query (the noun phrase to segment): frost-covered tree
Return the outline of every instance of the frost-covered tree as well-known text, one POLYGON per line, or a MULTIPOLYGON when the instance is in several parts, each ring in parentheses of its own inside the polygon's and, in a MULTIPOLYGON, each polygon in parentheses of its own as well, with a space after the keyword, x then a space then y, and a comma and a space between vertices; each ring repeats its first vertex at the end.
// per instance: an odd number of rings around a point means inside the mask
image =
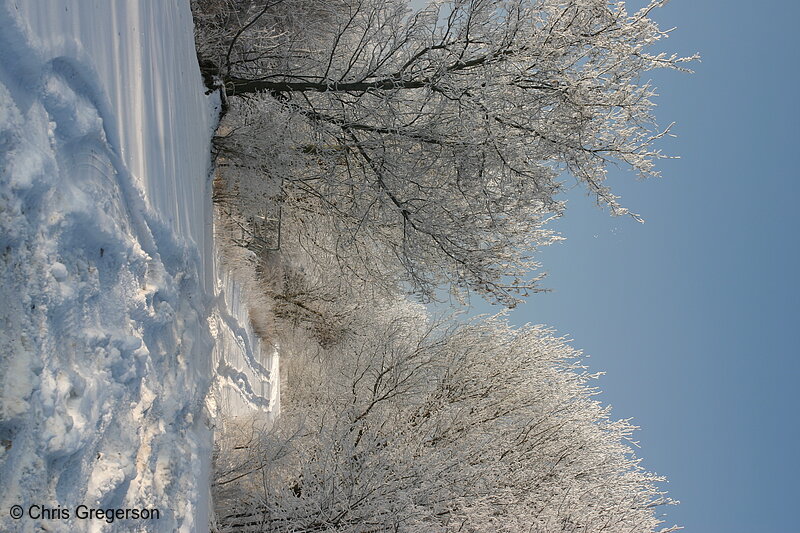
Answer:
POLYGON ((566 170, 615 214, 627 213, 604 183, 608 164, 621 164, 644 176, 656 175, 652 162, 662 156, 653 143, 669 131, 658 127, 652 115, 654 89, 641 77, 652 68, 680 68, 687 58, 647 51, 665 35, 648 16, 665 1, 656 0, 637 13, 627 13, 623 2, 600 0, 470 0, 434 1, 420 12, 412 12, 405 0, 283 0, 251 1, 197 0, 198 48, 207 74, 217 76, 234 110, 218 141, 229 173, 228 186, 238 191, 251 221, 264 216, 263 197, 282 202, 283 215, 321 217, 338 232, 337 251, 369 266, 375 260, 349 248, 367 238, 402 267, 399 280, 429 298, 440 283, 476 290, 493 300, 512 305, 519 294, 537 286, 528 277, 537 265, 530 254, 555 238, 542 224, 564 208, 555 197, 566 170))
POLYGON ((432 323, 420 308, 399 295, 405 288, 430 298, 441 284, 474 290, 509 306, 526 290, 537 290, 532 252, 557 238, 543 224, 564 209, 555 197, 568 171, 615 214, 627 213, 604 183, 606 166, 620 163, 647 177, 660 154, 653 143, 668 132, 657 127, 651 114, 653 89, 639 77, 652 68, 679 68, 685 59, 646 52, 664 34, 648 17, 660 1, 629 15, 622 4, 598 0, 486 0, 438 2, 415 14, 400 0, 196 0, 198 47, 205 73, 217 80, 231 107, 215 139, 221 178, 216 191, 242 241, 270 258, 259 265, 287 373, 280 419, 269 429, 256 422, 231 423, 223 434, 216 459, 214 493, 220 531, 461 532, 532 532, 657 531, 657 506, 669 502, 655 485, 661 479, 641 469, 628 444, 633 426, 614 419, 593 399, 592 378, 577 361, 578 353, 544 327, 511 328, 500 318, 463 323, 432 323))
POLYGON ((633 427, 626 421, 615 421, 593 397, 591 378, 566 342, 543 327, 511 328, 499 317, 462 324, 430 323, 419 308, 402 300, 373 304, 356 314, 357 326, 345 340, 326 350, 312 344, 295 348, 286 360, 288 377, 281 418, 269 430, 242 423, 221 442, 214 487, 220 531, 453 532, 658 532, 657 506, 670 502, 655 486, 661 479, 641 469, 628 444, 633 427))

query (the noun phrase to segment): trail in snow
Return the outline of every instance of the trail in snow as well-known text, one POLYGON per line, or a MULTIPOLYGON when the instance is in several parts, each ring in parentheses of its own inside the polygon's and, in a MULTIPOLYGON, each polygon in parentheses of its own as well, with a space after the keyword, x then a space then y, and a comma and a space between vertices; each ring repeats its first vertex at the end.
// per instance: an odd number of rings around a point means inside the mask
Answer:
POLYGON ((262 344, 251 327, 248 312, 248 304, 243 285, 235 280, 230 272, 221 272, 218 283, 217 300, 219 304, 215 309, 210 323, 216 339, 214 358, 216 377, 214 392, 221 412, 230 417, 250 414, 257 411, 268 413, 271 419, 280 413, 279 355, 276 347, 262 344))
POLYGON ((278 358, 265 354, 251 331, 235 282, 215 272, 207 175, 212 102, 204 97, 194 56, 188 4, 61 1, 0 4, 0 488, 0 530, 103 531, 203 531, 208 525, 208 478, 211 449, 210 417, 215 416, 214 397, 240 409, 276 410, 277 396, 270 379, 278 358), (161 513, 158 522, 78 520, 73 511, 80 504, 105 508, 157 508, 161 513), (10 519, 8 509, 15 504, 71 509, 70 519, 10 519))

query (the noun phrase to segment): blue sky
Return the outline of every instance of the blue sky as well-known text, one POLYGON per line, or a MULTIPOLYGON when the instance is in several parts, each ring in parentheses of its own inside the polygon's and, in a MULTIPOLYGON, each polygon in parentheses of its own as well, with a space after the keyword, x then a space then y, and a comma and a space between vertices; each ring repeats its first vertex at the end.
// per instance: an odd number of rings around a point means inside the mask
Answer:
POLYGON ((800 238, 800 174, 798 160, 800 38, 796 29, 800 4, 788 1, 759 3, 675 0, 652 14, 662 28, 678 27, 662 47, 685 54, 703 54, 692 75, 669 72, 652 73, 660 94, 656 114, 662 124, 677 121, 674 132, 679 136, 662 144, 666 152, 681 155, 681 160, 661 161, 661 180, 637 181, 634 176, 615 172, 608 179, 627 207, 645 216, 645 225, 600 211, 581 189, 570 190, 568 214, 555 225, 568 240, 541 253, 553 293, 537 295, 512 315, 514 322, 546 323, 571 336, 588 355, 591 368, 608 372, 599 382, 602 400, 613 405, 616 418, 632 417, 642 428, 638 435, 645 467, 669 477, 668 491, 682 505, 666 509, 668 525, 679 523, 689 531, 708 533, 786 533, 798 530, 795 514, 800 476, 797 380, 800 370, 797 336, 800 328, 800 238))
MULTIPOLYGON (((677 138, 665 141, 661 147, 682 159, 661 162, 663 179, 640 181, 630 174, 612 173, 608 181, 627 207, 644 216, 646 224, 612 216, 596 207, 579 187, 568 192, 569 206, 566 216, 554 226, 568 239, 540 253, 553 293, 535 295, 511 315, 515 323, 547 323, 573 338, 575 346, 587 352, 591 369, 608 372, 599 382, 602 400, 614 406, 614 417, 633 419, 642 429, 638 434, 644 466, 670 478, 666 488, 682 505, 665 508, 667 525, 680 524, 690 533, 786 533, 798 530, 795 514, 800 476, 797 381, 800 370, 798 339, 800 327, 800 239, 800 176, 798 158, 800 40, 796 26, 800 16, 800 4, 787 1, 746 2, 735 0, 675 0, 651 14, 663 29, 678 27, 661 48, 687 55, 702 53, 693 75, 670 72, 651 73, 660 94, 656 116, 664 126, 675 120, 677 138)), ((630 11, 643 4, 629 1, 630 11)))

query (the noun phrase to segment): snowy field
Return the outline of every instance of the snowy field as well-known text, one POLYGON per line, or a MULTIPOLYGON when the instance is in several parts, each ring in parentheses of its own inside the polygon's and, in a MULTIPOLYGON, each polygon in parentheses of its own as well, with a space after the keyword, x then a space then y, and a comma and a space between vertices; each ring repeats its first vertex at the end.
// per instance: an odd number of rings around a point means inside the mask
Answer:
POLYGON ((212 235, 209 170, 209 141, 215 118, 216 96, 205 96, 195 56, 189 2, 73 1, 0 2, 0 359, 0 531, 204 531, 209 519, 208 488, 213 429, 221 405, 232 411, 255 409, 277 412, 277 391, 269 379, 276 372, 277 357, 253 336, 240 289, 218 266, 212 235), (76 515, 87 509, 158 509, 159 519, 86 519, 76 515), (22 519, 11 518, 14 504, 23 507, 22 519))

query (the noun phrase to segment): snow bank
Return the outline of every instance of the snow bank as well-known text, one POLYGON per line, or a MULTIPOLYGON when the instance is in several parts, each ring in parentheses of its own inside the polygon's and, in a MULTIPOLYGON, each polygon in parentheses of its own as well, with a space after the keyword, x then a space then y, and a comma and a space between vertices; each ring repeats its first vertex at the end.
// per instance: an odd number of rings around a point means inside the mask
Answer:
POLYGON ((270 367, 278 360, 262 357, 243 310, 237 308, 235 283, 217 274, 212 240, 208 149, 213 119, 213 97, 205 97, 194 53, 189 3, 51 0, 44 2, 0 2, 0 322, 0 530, 103 531, 195 531, 207 529, 212 417, 216 414, 214 397, 238 397, 243 406, 274 409, 276 392, 269 390, 270 367), (133 520, 84 519, 76 511, 79 505, 103 509, 158 509, 159 519, 133 520), (16 521, 8 510, 19 504, 26 514, 16 521))

